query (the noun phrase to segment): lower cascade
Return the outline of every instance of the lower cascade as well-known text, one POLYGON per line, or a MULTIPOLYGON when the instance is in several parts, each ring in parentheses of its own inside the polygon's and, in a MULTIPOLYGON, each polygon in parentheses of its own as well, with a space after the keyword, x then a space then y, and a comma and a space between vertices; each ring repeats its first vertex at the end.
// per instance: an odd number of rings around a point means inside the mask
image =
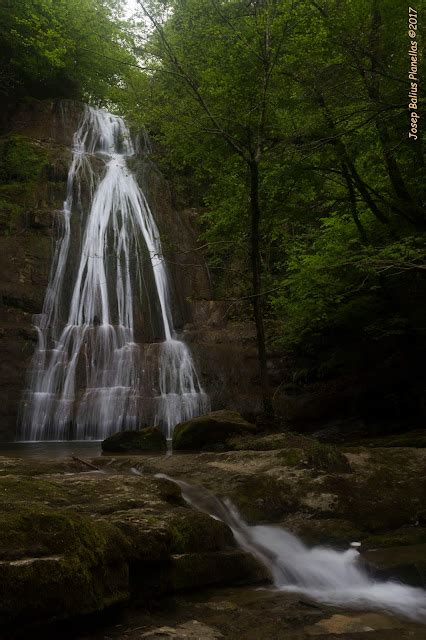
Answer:
POLYGON ((85 105, 80 125, 74 135, 72 160, 68 175, 67 196, 59 216, 60 230, 54 253, 50 276, 42 311, 34 320, 38 335, 38 345, 30 366, 27 389, 24 393, 18 436, 22 440, 102 439, 124 428, 137 428, 145 423, 159 424, 169 439, 176 423, 210 410, 209 400, 200 383, 189 348, 175 336, 173 324, 170 285, 157 226, 145 196, 126 161, 136 155, 129 131, 122 118, 85 105), (146 295, 144 268, 147 261, 153 286, 148 302, 149 314, 157 313, 163 339, 155 343, 140 345, 135 338, 134 318, 138 302, 146 295), (76 251, 72 232, 72 219, 78 219, 79 237, 76 251))
POLYGON ((204 488, 171 478, 163 474, 157 475, 175 483, 180 487, 184 498, 191 506, 227 524, 232 531, 235 539, 240 547, 257 558, 268 570, 277 589, 302 594, 325 604, 348 607, 356 609, 380 609, 421 622, 426 622, 426 593, 424 589, 408 586, 392 580, 384 581, 374 580, 361 565, 359 552, 353 548, 342 551, 320 546, 309 548, 293 534, 277 526, 265 525, 249 526, 244 522, 236 509, 230 502, 222 501, 204 488))

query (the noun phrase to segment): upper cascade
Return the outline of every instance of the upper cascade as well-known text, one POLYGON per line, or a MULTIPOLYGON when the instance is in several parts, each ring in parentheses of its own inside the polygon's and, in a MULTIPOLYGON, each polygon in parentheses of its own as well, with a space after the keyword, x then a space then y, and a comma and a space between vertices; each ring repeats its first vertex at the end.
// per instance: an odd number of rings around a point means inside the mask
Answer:
POLYGON ((73 153, 68 175, 67 195, 60 216, 60 232, 55 248, 49 281, 41 314, 34 317, 39 342, 29 369, 28 387, 24 393, 18 435, 22 440, 102 439, 124 428, 139 428, 143 423, 159 424, 170 439, 174 424, 210 410, 209 398, 201 387, 189 348, 174 333, 170 286, 158 228, 145 196, 126 161, 136 154, 130 133, 123 118, 85 105, 82 118, 73 138, 73 153), (149 308, 158 308, 163 341, 144 349, 135 340, 134 330, 135 312, 146 292, 143 271, 146 261, 151 272, 154 300, 148 300, 149 308), (72 224, 79 224, 78 242, 73 241, 72 224), (102 172, 94 167, 101 162, 102 172))

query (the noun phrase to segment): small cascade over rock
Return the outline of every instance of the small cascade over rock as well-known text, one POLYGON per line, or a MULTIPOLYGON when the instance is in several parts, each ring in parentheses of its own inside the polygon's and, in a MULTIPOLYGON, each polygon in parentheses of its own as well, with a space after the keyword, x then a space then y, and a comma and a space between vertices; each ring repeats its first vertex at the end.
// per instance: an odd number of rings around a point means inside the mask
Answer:
POLYGON ((74 135, 72 161, 69 169, 67 195, 59 220, 60 227, 42 313, 33 319, 38 335, 38 345, 30 367, 28 389, 24 392, 18 438, 25 440, 102 439, 119 430, 140 427, 143 423, 159 424, 169 439, 175 424, 209 411, 209 399, 201 386, 189 348, 174 333, 170 286, 158 229, 146 198, 126 161, 136 155, 129 131, 122 118, 85 105, 80 125, 74 135), (139 344, 135 337, 135 314, 146 296, 154 298, 147 301, 150 315, 158 314, 157 323, 161 328, 162 339, 153 344, 139 344), (79 240, 73 240, 72 223, 77 218, 79 240), (149 289, 145 284, 147 263, 153 286, 149 289))
POLYGON ((280 590, 302 594, 320 602, 336 606, 343 606, 355 609, 380 609, 418 621, 426 622, 426 591, 390 580, 386 581, 373 579, 362 566, 360 554, 353 548, 341 551, 321 546, 309 547, 293 534, 278 526, 264 525, 250 526, 246 524, 234 506, 227 500, 223 501, 204 488, 171 478, 163 473, 156 476, 174 482, 181 488, 182 494, 187 503, 199 510, 228 525, 240 547, 255 557, 268 571, 276 588, 280 590))

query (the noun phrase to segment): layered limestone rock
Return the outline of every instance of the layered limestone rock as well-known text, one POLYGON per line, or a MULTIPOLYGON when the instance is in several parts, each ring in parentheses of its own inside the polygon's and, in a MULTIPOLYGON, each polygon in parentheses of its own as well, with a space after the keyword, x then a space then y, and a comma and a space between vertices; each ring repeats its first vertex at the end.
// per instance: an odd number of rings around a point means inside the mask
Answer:
POLYGON ((146 457, 142 462, 136 458, 115 464, 139 467, 151 473, 160 473, 198 485, 202 485, 216 495, 230 499, 238 508, 245 520, 251 524, 274 522, 299 535, 310 544, 331 544, 346 547, 353 541, 362 541, 362 549, 371 550, 384 547, 421 546, 426 542, 426 516, 424 508, 426 450, 422 448, 383 448, 387 439, 382 440, 382 447, 334 447, 297 434, 288 433, 264 436, 235 437, 230 441, 236 450, 223 452, 186 453, 165 458, 146 457))
MULTIPOLYGON (((25 385, 27 369, 36 345, 36 336, 32 323, 32 315, 41 313, 56 239, 60 231, 59 216, 66 193, 67 172, 71 158, 72 138, 81 116, 82 105, 71 101, 29 100, 1 116, 2 127, 0 141, 0 348, 2 355, 0 367, 0 440, 14 440, 21 395, 25 385)), ((175 212, 167 183, 151 162, 148 149, 140 144, 140 158, 132 161, 132 169, 136 171, 158 221, 167 265, 173 285, 172 302, 176 326, 191 347, 203 385, 210 395, 213 409, 229 408, 250 413, 261 409, 255 337, 251 323, 226 323, 227 308, 225 303, 212 300, 212 288, 206 263, 197 238, 197 216, 194 210, 175 212)), ((150 311, 146 309, 135 319, 135 337, 149 356, 152 342, 158 341, 157 328, 149 323, 150 311)), ((78 216, 72 216, 72 243, 78 243, 80 236, 78 216)), ((70 291, 63 291, 64 298, 70 295, 70 291)), ((101 164, 94 170, 103 171, 101 164)), ((144 285, 149 287, 149 277, 144 285)))
POLYGON ((66 119, 58 104, 51 101, 34 101, 26 103, 15 110, 8 120, 0 138, 0 317, 0 349, 2 355, 0 369, 0 439, 9 440, 14 438, 20 397, 24 387, 26 370, 36 343, 36 336, 32 326, 32 315, 41 312, 52 256, 52 248, 57 230, 57 212, 62 208, 71 153, 70 149, 71 129, 77 122, 78 106, 66 108, 66 119), (64 120, 68 124, 64 130, 64 120))
POLYGON ((99 611, 109 606, 128 600, 132 594, 143 597, 221 583, 257 582, 268 578, 267 574, 251 557, 237 549, 230 530, 222 523, 185 506, 177 486, 166 480, 120 472, 111 468, 108 473, 87 470, 91 467, 82 461, 42 462, 0 458, 0 628, 57 620, 99 611))
POLYGON ((198 587, 269 580, 264 570, 249 556, 237 549, 230 530, 221 522, 184 504, 177 484, 155 476, 159 473, 204 487, 235 504, 246 521, 252 524, 273 523, 299 535, 307 544, 326 544, 346 550, 353 541, 361 542, 361 554, 375 576, 399 578, 417 587, 423 585, 426 524, 424 508, 426 451, 422 448, 336 448, 316 443, 311 438, 290 434, 234 436, 235 451, 175 454, 171 456, 145 455, 62 460, 0 458, 0 623, 15 627, 21 618, 30 623, 58 619, 101 610, 136 595, 143 604, 147 598, 198 587))

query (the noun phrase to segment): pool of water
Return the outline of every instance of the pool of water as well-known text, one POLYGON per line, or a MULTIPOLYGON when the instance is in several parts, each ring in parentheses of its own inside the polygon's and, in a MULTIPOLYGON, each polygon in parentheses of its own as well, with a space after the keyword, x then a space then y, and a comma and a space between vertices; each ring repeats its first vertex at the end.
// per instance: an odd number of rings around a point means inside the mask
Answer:
POLYGON ((84 457, 95 457, 102 454, 101 447, 101 441, 59 441, 55 442, 0 442, 0 456, 20 458, 43 459, 57 459, 71 456, 84 457))

